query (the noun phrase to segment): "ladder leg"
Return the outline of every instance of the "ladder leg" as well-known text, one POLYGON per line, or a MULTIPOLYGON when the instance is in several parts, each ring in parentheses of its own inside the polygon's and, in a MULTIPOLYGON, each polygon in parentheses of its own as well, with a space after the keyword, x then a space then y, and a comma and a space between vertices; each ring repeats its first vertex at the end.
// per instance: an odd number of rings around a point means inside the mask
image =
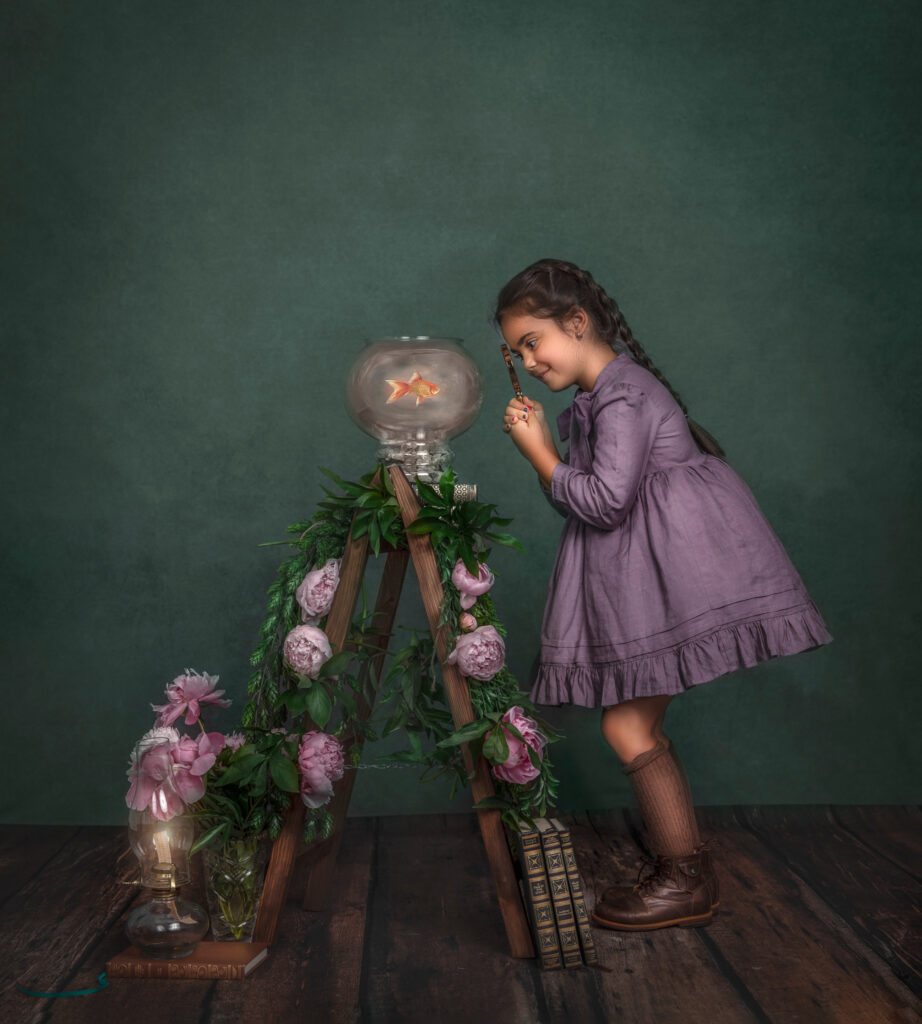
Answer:
MULTIPOLYGON (((466 679, 455 666, 446 664, 445 626, 438 626, 443 592, 434 551, 428 536, 407 533, 407 538, 427 617, 441 665, 446 694, 456 729, 473 720, 474 715, 466 679)), ((487 809, 476 812, 494 882, 512 956, 524 958, 535 957, 535 951, 499 810, 487 809)), ((419 513, 419 505, 406 477, 398 467, 390 467, 390 472, 405 525, 409 525, 419 513)), ((481 756, 477 761, 475 775, 471 783, 472 794, 476 802, 495 793, 487 762, 481 756)), ((469 773, 472 761, 468 746, 464 743, 462 750, 469 773)))
MULTIPOLYGON (((357 771, 348 767, 344 777, 334 788, 334 795, 328 807, 334 818, 333 831, 327 839, 312 845, 307 852, 308 873, 305 884, 302 906, 304 910, 324 910, 328 903, 333 874, 357 771)), ((379 650, 364 670, 373 673, 374 681, 380 679, 391 633, 393 628, 410 553, 405 550, 394 550, 388 554, 376 601, 376 605, 371 627, 366 636, 377 643, 379 650)), ((370 717, 374 706, 359 695, 357 699, 358 718, 363 722, 370 717)), ((343 738, 348 754, 351 748, 363 746, 364 738, 359 730, 343 738)))

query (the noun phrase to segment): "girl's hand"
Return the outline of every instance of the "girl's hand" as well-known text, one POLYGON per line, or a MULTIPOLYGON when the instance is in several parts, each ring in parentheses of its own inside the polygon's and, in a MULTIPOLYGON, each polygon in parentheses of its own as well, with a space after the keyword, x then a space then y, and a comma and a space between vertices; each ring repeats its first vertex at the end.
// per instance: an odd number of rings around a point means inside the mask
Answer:
POLYGON ((530 413, 540 424, 543 430, 549 429, 542 404, 526 395, 524 395, 524 402, 530 413))
POLYGON ((547 422, 542 404, 524 395, 524 403, 516 398, 511 399, 503 417, 503 430, 508 433, 514 422, 523 419, 527 421, 532 420, 539 424, 548 447, 557 455, 557 450, 550 427, 547 422))
POLYGON ((554 470, 561 461, 542 410, 538 413, 539 406, 528 399, 524 402, 514 397, 507 406, 503 420, 503 430, 509 434, 520 451, 537 472, 542 485, 546 488, 550 488, 554 470))
POLYGON ((546 421, 542 423, 543 411, 540 419, 536 414, 536 410, 527 399, 524 403, 514 397, 507 406, 503 419, 503 430, 508 433, 524 456, 534 464, 536 456, 548 452, 559 458, 546 421))

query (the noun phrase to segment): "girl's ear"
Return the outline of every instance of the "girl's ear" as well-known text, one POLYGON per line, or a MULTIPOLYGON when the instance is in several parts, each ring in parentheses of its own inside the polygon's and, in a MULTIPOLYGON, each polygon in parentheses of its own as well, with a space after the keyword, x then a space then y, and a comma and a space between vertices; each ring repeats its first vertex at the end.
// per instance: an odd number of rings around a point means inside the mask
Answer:
POLYGON ((588 315, 582 307, 574 306, 567 316, 566 325, 569 331, 576 335, 581 336, 585 333, 589 326, 590 321, 588 315))

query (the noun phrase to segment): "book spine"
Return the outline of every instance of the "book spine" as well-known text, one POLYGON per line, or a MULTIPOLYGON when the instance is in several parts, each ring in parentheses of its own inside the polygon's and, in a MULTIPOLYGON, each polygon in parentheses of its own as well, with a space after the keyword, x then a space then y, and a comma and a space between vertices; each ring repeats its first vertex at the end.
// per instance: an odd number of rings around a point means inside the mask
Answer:
POLYGON ((552 819, 552 823, 556 828, 561 845, 569 887, 574 909, 575 920, 582 951, 583 959, 587 964, 598 962, 598 954, 595 946, 581 881, 576 860, 575 851, 569 829, 559 819, 552 819))
POLYGON ((518 854, 522 868, 522 881, 526 904, 531 921, 542 967, 548 969, 561 967, 562 963, 556 925, 552 907, 540 837, 534 829, 516 832, 518 854))
POLYGON ((166 960, 158 963, 139 962, 141 961, 116 963, 110 962, 107 966, 107 976, 111 978, 134 978, 216 980, 242 980, 245 976, 245 967, 241 965, 190 963, 185 964, 177 960, 166 960))
POLYGON ((552 903, 557 923, 558 935, 565 967, 579 966, 583 963, 573 905, 569 890, 562 849, 557 830, 545 819, 538 818, 535 822, 539 831, 544 853, 552 903))

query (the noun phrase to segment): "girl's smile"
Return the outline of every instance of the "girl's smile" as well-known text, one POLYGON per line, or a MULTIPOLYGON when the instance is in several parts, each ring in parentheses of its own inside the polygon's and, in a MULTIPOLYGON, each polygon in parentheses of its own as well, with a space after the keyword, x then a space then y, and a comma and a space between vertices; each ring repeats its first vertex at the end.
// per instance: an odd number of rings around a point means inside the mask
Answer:
POLYGON ((501 326, 503 336, 513 354, 522 361, 526 372, 544 383, 551 391, 558 392, 577 383, 583 390, 591 391, 600 372, 616 355, 609 345, 598 340, 588 316, 583 309, 576 309, 564 329, 551 318, 541 318, 529 314, 509 312, 502 317, 501 326))

